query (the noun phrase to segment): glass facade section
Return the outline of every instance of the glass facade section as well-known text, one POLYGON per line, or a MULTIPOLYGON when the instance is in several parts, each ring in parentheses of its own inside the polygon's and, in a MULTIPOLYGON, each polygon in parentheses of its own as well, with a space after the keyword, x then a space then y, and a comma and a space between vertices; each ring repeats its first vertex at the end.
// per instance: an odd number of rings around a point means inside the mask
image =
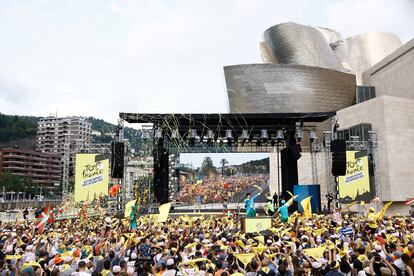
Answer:
POLYGON ((376 97, 375 87, 371 86, 357 86, 356 97, 356 103, 358 104, 376 97))

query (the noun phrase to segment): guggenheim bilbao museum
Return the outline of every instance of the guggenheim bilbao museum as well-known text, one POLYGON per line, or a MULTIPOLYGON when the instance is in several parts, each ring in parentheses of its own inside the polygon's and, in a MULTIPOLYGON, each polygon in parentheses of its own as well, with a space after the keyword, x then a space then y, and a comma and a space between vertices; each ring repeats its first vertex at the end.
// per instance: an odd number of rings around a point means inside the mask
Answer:
MULTIPOLYGON (((367 171, 372 203, 379 205, 389 201, 394 201, 388 212, 405 214, 409 212, 410 206, 403 203, 414 196, 414 138, 414 38, 403 45, 397 35, 387 32, 371 32, 345 38, 337 31, 322 27, 308 26, 290 22, 273 26, 264 31, 259 47, 263 63, 224 66, 224 71, 231 113, 281 113, 336 112, 339 138, 345 139, 348 151, 366 151, 369 164, 367 171)), ((326 148, 325 135, 331 128, 332 124, 330 120, 313 126, 318 137, 318 142, 303 142, 302 147, 302 156, 298 161, 298 171, 299 185, 319 184, 322 206, 326 205, 327 194, 336 194, 338 187, 330 172, 331 156, 326 148)), ((275 156, 271 155, 271 166, 275 165, 275 156)), ((347 198, 358 200, 358 195, 347 198)))

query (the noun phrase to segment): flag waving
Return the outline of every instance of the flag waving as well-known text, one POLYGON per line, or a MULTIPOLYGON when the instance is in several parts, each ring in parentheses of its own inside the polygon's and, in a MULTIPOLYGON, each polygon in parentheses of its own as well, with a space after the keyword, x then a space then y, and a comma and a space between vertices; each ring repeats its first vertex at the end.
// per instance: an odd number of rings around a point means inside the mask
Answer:
POLYGON ((311 201, 311 197, 307 197, 300 202, 302 206, 304 213, 305 218, 311 218, 312 216, 311 201))
POLYGON ((384 216, 388 208, 393 202, 394 201, 389 201, 391 202, 386 203, 383 207, 379 213, 377 213, 376 218, 377 216, 377 220, 382 219, 384 216))
POLYGON ((53 220, 52 214, 51 212, 52 208, 48 206, 43 211, 37 218, 37 219, 34 225, 37 228, 41 231, 43 230, 47 223, 51 223, 53 220))

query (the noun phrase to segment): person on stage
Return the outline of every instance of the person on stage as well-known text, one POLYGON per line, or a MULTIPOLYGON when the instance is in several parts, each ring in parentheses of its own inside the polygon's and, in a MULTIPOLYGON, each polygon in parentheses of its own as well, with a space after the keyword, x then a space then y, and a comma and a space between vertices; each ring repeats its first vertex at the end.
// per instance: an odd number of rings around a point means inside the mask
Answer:
POLYGON ((285 223, 286 222, 288 222, 289 215, 288 210, 289 205, 287 204, 285 200, 282 200, 281 203, 281 207, 279 207, 278 212, 280 213, 281 217, 281 221, 285 223))
POLYGON ((267 203, 265 209, 265 211, 267 215, 272 216, 275 214, 275 210, 274 205, 273 196, 269 195, 268 197, 267 195, 267 203))
POLYGON ((245 204, 246 214, 246 216, 247 218, 256 217, 256 213, 254 204, 254 200, 258 197, 263 190, 260 187, 256 186, 254 187, 256 187, 261 191, 252 197, 250 192, 246 194, 246 198, 243 203, 245 204))
POLYGON ((135 205, 131 207, 130 218, 130 226, 132 230, 135 230, 137 227, 137 209, 135 205))

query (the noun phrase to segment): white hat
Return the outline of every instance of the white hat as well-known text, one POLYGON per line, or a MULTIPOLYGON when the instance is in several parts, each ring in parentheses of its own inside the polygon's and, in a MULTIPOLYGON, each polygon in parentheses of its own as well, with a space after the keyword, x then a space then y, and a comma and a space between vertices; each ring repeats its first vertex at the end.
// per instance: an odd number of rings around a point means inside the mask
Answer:
POLYGON ((273 241, 269 239, 265 242, 268 244, 271 244, 272 242, 273 241))
POLYGON ((326 265, 328 262, 325 258, 322 258, 318 259, 318 262, 322 264, 322 265, 326 265))
POLYGON ((308 236, 304 235, 301 236, 302 241, 304 239, 308 239, 308 236))
POLYGON ((381 251, 382 249, 383 248, 379 245, 376 245, 375 248, 376 251, 381 251))
POLYGON ((112 271, 115 273, 119 273, 121 271, 121 267, 118 265, 115 266, 114 265, 112 271))
POLYGON ((63 258, 64 262, 67 263, 72 261, 73 259, 73 257, 71 256, 67 256, 63 258))
POLYGON ((136 258, 137 260, 137 255, 134 251, 131 255, 131 259, 135 260, 136 258))
POLYGON ((224 238, 221 238, 222 243, 223 242, 226 242, 227 240, 227 239, 223 237, 224 238))
POLYGON ((127 274, 129 275, 133 275, 135 271, 134 268, 135 267, 128 267, 127 270, 127 274))
POLYGON ((167 266, 171 266, 174 265, 174 259, 168 259, 166 263, 167 266))
POLYGON ((13 250, 13 245, 8 245, 5 250, 6 253, 11 253, 13 250))
POLYGON ((194 242, 200 242, 200 239, 196 238, 195 237, 194 242))
POLYGON ((312 262, 312 267, 316 269, 317 269, 321 268, 322 264, 319 262, 312 262))
POLYGON ((34 248, 33 245, 28 245, 26 248, 27 251, 30 251, 34 248))

